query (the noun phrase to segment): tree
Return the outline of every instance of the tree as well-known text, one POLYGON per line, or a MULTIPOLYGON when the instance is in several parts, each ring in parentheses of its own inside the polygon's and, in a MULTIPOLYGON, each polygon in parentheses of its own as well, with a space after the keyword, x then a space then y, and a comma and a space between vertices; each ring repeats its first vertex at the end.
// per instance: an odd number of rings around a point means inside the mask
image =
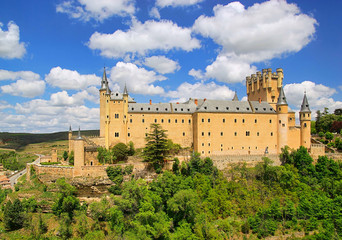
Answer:
POLYGON ((133 156, 135 153, 134 143, 131 141, 128 143, 128 156, 133 156))
POLYGON ((68 157, 68 152, 66 151, 64 151, 63 156, 64 161, 66 161, 68 157))
POLYGON ((126 161, 128 156, 128 152, 129 150, 127 146, 123 143, 119 143, 115 145, 112 149, 112 153, 115 157, 117 161, 126 161))
POLYGON ((10 201, 8 201, 5 207, 4 214, 4 222, 6 230, 12 231, 10 230, 16 230, 22 228, 24 223, 24 210, 21 203, 19 199, 15 199, 13 203, 10 201))
POLYGON ((151 127, 151 129, 150 133, 148 133, 145 139, 147 143, 144 149, 143 154, 145 162, 148 162, 153 165, 154 169, 159 173, 164 165, 164 162, 167 156, 168 151, 166 130, 163 130, 161 126, 158 124, 151 124, 150 129, 151 127))
POLYGON ((108 163, 112 163, 112 155, 110 151, 103 147, 100 147, 97 149, 98 153, 97 158, 100 163, 104 164, 108 163))
POLYGON ((333 134, 330 132, 326 132, 325 137, 328 141, 329 139, 329 142, 334 138, 333 134))
POLYGON ((172 172, 173 170, 174 174, 178 174, 179 172, 179 163, 180 163, 178 158, 174 158, 174 162, 172 168, 172 172))
POLYGON ((69 155, 69 164, 74 165, 74 151, 71 151, 69 155))

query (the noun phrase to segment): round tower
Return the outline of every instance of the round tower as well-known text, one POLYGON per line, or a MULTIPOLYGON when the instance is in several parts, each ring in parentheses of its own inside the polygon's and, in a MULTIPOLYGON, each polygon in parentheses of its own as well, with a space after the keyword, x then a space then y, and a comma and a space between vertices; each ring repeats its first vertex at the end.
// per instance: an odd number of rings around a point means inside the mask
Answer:
POLYGON ((277 121, 278 119, 277 126, 277 139, 278 153, 280 153, 282 148, 288 144, 288 106, 285 95, 283 89, 283 87, 281 87, 277 104, 276 103, 277 121))
POLYGON ((300 116, 301 136, 300 141, 300 145, 310 149, 311 145, 311 111, 309 107, 308 100, 307 101, 306 93, 304 93, 303 101, 302 103, 300 113, 299 111, 300 116))
POLYGON ((69 127, 68 137, 69 149, 69 154, 70 154, 73 148, 72 143, 72 133, 71 124, 69 127))
POLYGON ((80 131, 80 127, 78 131, 78 136, 74 141, 74 167, 73 176, 82 176, 82 167, 84 166, 85 158, 84 140, 83 139, 81 136, 80 131))

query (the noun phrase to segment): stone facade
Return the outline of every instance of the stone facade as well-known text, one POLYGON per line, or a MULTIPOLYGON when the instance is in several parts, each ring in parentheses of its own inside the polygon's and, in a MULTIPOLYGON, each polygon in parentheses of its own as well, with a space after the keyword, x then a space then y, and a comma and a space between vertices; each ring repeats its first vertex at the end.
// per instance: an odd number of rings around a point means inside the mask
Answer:
POLYGON ((200 99, 191 99, 182 103, 137 103, 128 94, 126 87, 123 93, 113 92, 109 89, 106 75, 104 71, 100 93, 100 138, 104 139, 102 142, 107 149, 120 142, 126 143, 133 142, 136 148, 141 148, 145 146, 145 136, 150 130, 150 124, 159 123, 163 129, 167 130, 168 138, 184 147, 192 148, 203 156, 220 155, 263 154, 267 152, 271 154, 279 154, 285 145, 295 149, 300 146, 304 146, 310 149, 310 129, 311 111, 305 108, 300 114, 300 126, 295 126, 295 114, 288 106, 282 87, 284 75, 282 69, 277 69, 276 73, 272 73, 272 69, 263 70, 246 78, 246 85, 248 101, 238 101, 237 96, 231 101, 200 99))

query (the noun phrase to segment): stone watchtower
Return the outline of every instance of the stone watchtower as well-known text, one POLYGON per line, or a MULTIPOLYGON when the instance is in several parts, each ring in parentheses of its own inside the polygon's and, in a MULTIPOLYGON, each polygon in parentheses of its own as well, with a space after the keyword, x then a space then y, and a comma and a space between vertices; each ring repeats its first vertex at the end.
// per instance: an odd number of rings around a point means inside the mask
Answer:
POLYGON ((108 82, 105 69, 104 70, 103 75, 101 83, 101 87, 99 91, 100 93, 100 137, 104 137, 105 139, 105 146, 108 150, 109 146, 109 129, 110 119, 110 111, 109 107, 110 97, 111 92, 108 85, 108 82))
POLYGON ((279 96, 276 106, 277 118, 278 122, 277 123, 277 133, 278 131, 277 138, 278 152, 280 152, 282 148, 286 145, 288 145, 288 128, 289 130, 288 123, 288 118, 289 113, 288 110, 288 106, 285 95, 283 89, 281 86, 279 96))
POLYGON ((300 145, 310 149, 311 145, 311 111, 309 107, 308 101, 306 95, 306 93, 304 93, 303 101, 302 103, 300 113, 299 111, 300 117, 300 124, 301 128, 300 141, 300 145))
POLYGON ((85 160, 85 152, 84 141, 82 137, 81 136, 80 129, 79 127, 78 136, 74 141, 74 171, 73 173, 74 177, 77 176, 82 176, 82 167, 84 166, 85 160))
POLYGON ((272 73, 272 69, 270 68, 268 69, 263 69, 261 74, 260 71, 255 74, 246 77, 246 85, 248 100, 251 101, 265 101, 269 103, 275 110, 276 107, 276 100, 278 99, 284 76, 283 73, 283 69, 279 68, 276 71, 276 73, 272 73))

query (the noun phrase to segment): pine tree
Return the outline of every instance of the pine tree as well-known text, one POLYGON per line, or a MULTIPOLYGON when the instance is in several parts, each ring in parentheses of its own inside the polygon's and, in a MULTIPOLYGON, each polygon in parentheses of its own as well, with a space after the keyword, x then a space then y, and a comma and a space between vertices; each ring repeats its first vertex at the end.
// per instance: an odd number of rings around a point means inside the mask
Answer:
POLYGON ((145 162, 148 162, 152 164, 154 168, 157 172, 160 172, 164 164, 164 161, 167 156, 168 151, 166 130, 163 130, 161 126, 158 124, 151 124, 150 128, 151 128, 150 134, 149 132, 145 138, 146 142, 147 142, 143 153, 145 162))

